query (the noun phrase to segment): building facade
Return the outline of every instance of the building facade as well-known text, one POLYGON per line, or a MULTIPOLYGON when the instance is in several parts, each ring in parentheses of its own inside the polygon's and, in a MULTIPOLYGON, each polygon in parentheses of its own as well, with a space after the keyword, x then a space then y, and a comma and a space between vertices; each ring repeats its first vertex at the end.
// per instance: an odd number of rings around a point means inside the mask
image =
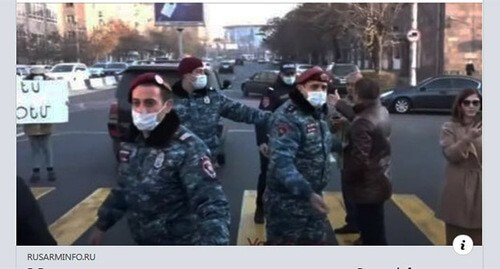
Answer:
POLYGON ((16 24, 17 62, 20 64, 26 64, 38 61, 43 61, 41 56, 34 60, 33 55, 38 53, 46 45, 51 45, 47 42, 51 42, 51 37, 56 36, 59 31, 59 22, 61 17, 58 4, 40 3, 17 3, 16 8, 16 24))
MULTIPOLYGON (((418 29, 420 33, 420 39, 417 43, 417 82, 432 76, 446 74, 465 74, 465 65, 470 60, 474 62, 477 77, 481 77, 482 71, 482 3, 418 3, 418 29)), ((393 24, 392 46, 385 47, 382 62, 382 69, 393 71, 401 77, 409 77, 411 52, 411 44, 407 39, 406 34, 411 28, 412 4, 406 4, 401 11, 393 24)), ((364 50, 363 43, 359 40, 350 42, 350 47, 341 47, 342 60, 356 63, 362 68, 373 68, 369 60, 369 54, 364 50)))
MULTIPOLYGON (((418 27, 422 37, 418 43, 417 66, 417 76, 419 81, 430 76, 444 74, 465 74, 465 66, 469 59, 473 61, 477 71, 476 75, 480 78, 482 71, 482 3, 418 3, 418 27)), ((404 35, 400 48, 399 46, 402 62, 401 75, 407 76, 410 65, 410 44, 404 35)), ((400 14, 402 18, 411 18, 411 5, 400 14)), ((411 22, 405 19, 403 35, 412 27, 411 22)))

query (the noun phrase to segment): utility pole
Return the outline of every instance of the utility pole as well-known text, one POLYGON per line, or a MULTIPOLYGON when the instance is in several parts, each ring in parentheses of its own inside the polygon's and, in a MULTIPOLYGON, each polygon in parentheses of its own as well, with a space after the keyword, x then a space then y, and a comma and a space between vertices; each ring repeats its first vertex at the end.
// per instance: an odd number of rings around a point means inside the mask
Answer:
MULTIPOLYGON (((415 86, 417 83, 417 75, 416 71, 417 65, 417 43, 416 41, 411 43, 411 63, 410 82, 411 86, 415 86)), ((418 3, 413 3, 412 6, 412 15, 411 19, 412 25, 412 29, 414 30, 418 29, 418 3)))
POLYGON ((184 28, 179 27, 177 30, 179 34, 178 35, 178 40, 179 54, 178 58, 181 59, 182 59, 184 54, 183 51, 183 32, 184 28))

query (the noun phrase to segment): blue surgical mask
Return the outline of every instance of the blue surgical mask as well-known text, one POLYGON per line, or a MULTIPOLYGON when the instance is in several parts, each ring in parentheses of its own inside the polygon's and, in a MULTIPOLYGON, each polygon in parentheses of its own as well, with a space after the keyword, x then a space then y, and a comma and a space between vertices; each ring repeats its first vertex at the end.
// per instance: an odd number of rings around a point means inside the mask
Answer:
POLYGON ((144 131, 151 131, 155 129, 159 124, 162 120, 163 118, 159 119, 159 114, 166 108, 165 105, 157 112, 149 113, 139 113, 137 112, 132 109, 132 119, 134 124, 139 130, 144 131))
POLYGON ((282 78, 285 84, 289 85, 293 85, 295 81, 295 76, 286 76, 282 77, 282 78))
POLYGON ((322 106, 326 103, 327 97, 327 93, 324 91, 314 91, 312 92, 308 92, 307 97, 307 99, 311 105, 317 108, 322 106))
POLYGON ((196 90, 204 89, 207 85, 207 76, 205 75, 198 75, 193 83, 193 88, 196 90))
POLYGON ((158 113, 139 113, 133 110, 132 111, 132 117, 134 125, 140 130, 143 131, 151 131, 155 129, 159 123, 158 118, 157 120, 158 113))

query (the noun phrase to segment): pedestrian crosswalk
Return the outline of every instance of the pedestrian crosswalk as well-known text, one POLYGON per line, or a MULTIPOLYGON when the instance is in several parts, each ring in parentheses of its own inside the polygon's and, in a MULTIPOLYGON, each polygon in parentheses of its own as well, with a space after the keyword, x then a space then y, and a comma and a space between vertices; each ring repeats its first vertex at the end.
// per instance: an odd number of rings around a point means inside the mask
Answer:
POLYGON ((97 211, 99 207, 110 193, 110 188, 99 188, 81 202, 75 206, 49 226, 49 230, 56 240, 59 245, 71 245, 84 233, 90 228, 92 227, 97 220, 97 211))
MULTIPOLYGON (((97 219, 97 210, 104 201, 110 192, 110 188, 99 188, 92 193, 55 221, 49 227, 49 229, 59 245, 72 245, 87 231, 94 225, 97 219)), ((403 213, 428 239, 433 245, 445 245, 444 223, 436 217, 433 211, 420 199, 417 196, 409 194, 393 194, 391 200, 403 213)), ((265 226, 261 224, 254 224, 253 217, 255 206, 256 191, 252 190, 245 190, 242 197, 241 211, 238 229, 237 245, 263 245, 266 240, 265 235, 265 226)), ((341 192, 324 192, 324 199, 330 210, 327 217, 332 228, 333 229, 341 227, 345 224, 345 208, 342 197, 341 192)), ((36 199, 43 199, 43 197, 57 193, 53 187, 39 187, 31 189, 36 199)), ((352 245, 359 235, 354 234, 335 234, 336 238, 339 245, 352 245)))

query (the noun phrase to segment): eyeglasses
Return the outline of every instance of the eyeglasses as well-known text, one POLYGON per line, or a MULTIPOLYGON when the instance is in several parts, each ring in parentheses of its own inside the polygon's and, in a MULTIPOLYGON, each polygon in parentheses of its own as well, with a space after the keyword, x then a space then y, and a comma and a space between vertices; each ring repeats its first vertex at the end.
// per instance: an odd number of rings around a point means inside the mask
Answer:
POLYGON ((464 106, 471 106, 471 105, 475 107, 478 107, 480 104, 480 100, 463 100, 462 103, 464 106))

